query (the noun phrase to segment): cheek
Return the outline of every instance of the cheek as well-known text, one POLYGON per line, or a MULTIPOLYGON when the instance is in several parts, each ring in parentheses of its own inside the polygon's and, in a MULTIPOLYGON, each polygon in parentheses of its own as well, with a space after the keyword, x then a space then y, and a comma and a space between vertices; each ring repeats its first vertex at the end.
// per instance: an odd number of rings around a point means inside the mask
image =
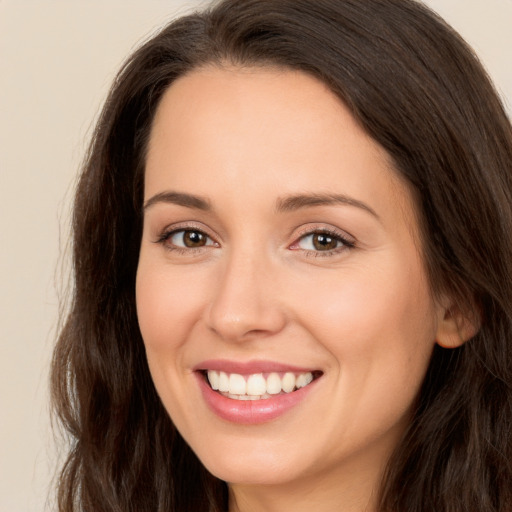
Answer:
POLYGON ((142 258, 137 272, 136 289, 136 301, 139 326, 145 346, 148 365, 156 389, 168 413, 177 424, 185 424, 193 422, 191 418, 183 419, 187 409, 182 400, 188 395, 185 387, 188 376, 184 363, 184 349, 187 340, 196 322, 204 300, 201 296, 201 287, 195 285, 199 281, 190 279, 186 272, 172 272, 166 265, 154 266, 142 258))
POLYGON ((331 353, 344 372, 354 372, 354 378, 362 379, 364 374, 370 378, 396 380, 399 386, 399 379, 421 380, 428 364, 435 341, 436 323, 435 312, 424 275, 420 265, 393 258, 388 265, 375 266, 363 266, 357 269, 351 269, 335 280, 327 278, 315 286, 319 293, 310 294, 304 304, 302 317, 308 319, 308 327, 331 353))
POLYGON ((186 272, 171 272, 167 269, 159 270, 141 262, 137 273, 136 292, 136 300, 139 325, 148 355, 150 351, 158 352, 175 349, 185 342, 185 337, 200 313, 205 301, 204 292, 199 285, 200 280, 196 277, 188 276, 186 272))

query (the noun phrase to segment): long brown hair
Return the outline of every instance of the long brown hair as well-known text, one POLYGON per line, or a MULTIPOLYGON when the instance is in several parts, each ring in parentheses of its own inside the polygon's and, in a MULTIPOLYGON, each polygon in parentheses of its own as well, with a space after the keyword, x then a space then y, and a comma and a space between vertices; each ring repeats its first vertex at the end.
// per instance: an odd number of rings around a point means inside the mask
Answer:
POLYGON ((417 198, 425 257, 433 292, 448 291, 467 314, 481 318, 481 329, 469 342, 454 350, 436 347, 410 427, 391 460, 381 487, 380 511, 511 512, 512 506, 512 128, 493 87, 471 50, 451 28, 419 2, 409 0, 224 0, 210 9, 172 22, 131 56, 116 79, 99 120, 76 191, 73 224, 74 289, 71 310, 59 338, 53 361, 52 384, 54 406, 71 439, 70 453, 60 474, 58 496, 59 512, 155 512, 218 511, 227 510, 227 486, 207 472, 173 426, 153 387, 137 322, 134 290, 142 223, 143 178, 146 149, 151 123, 162 94, 176 78, 204 64, 269 65, 302 70, 327 84, 348 107, 367 132, 385 148, 417 198))

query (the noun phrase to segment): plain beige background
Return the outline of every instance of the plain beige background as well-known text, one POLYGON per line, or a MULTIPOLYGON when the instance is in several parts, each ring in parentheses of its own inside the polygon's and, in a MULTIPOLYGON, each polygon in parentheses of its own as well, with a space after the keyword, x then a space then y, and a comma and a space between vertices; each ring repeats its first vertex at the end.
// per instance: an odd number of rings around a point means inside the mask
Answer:
MULTIPOLYGON (((157 28, 174 16, 208 3, 196 0, 40 0, 0 0, 0 360, 0 512, 31 512, 54 509, 47 493, 58 455, 50 428, 47 390, 48 370, 58 317, 58 295, 64 291, 67 276, 69 203, 76 175, 93 122, 115 72, 127 54, 157 28)), ((512 113, 512 0, 428 0, 473 46, 484 62, 512 113)))

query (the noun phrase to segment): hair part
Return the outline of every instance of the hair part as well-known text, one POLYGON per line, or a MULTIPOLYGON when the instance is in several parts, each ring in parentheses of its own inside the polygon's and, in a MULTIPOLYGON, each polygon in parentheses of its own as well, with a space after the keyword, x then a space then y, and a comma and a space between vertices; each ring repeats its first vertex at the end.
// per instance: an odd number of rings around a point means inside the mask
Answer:
POLYGON ((206 65, 270 66, 303 71, 325 83, 347 106, 366 132, 388 152, 399 175, 408 183, 416 199, 427 270, 434 293, 449 293, 464 315, 481 317, 481 328, 471 341, 452 351, 436 346, 410 428, 390 461, 381 489, 380 512, 460 511, 509 512, 512 507, 512 128, 493 86, 470 49, 456 33, 422 4, 412 0, 223 0, 208 10, 172 22, 131 56, 116 79, 98 122, 76 191, 73 221, 73 258, 75 285, 71 310, 55 350, 52 371, 53 404, 73 443, 60 477, 58 500, 60 512, 227 511, 227 486, 207 472, 173 426, 153 386, 138 325, 135 303, 135 280, 141 236, 144 168, 152 121, 162 96, 176 78, 206 65))

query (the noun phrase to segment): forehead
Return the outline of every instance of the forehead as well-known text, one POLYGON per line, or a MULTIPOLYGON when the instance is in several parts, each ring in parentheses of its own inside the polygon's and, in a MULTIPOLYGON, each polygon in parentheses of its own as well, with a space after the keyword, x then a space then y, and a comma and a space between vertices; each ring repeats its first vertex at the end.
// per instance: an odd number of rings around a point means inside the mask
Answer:
POLYGON ((339 192, 371 200, 378 204, 391 200, 408 214, 414 209, 411 194, 396 172, 386 151, 367 134, 338 97, 322 82, 305 73, 286 69, 217 67, 212 66, 195 70, 175 81, 164 94, 155 116, 150 137, 146 169, 145 199, 167 188, 208 196, 217 192, 231 200, 234 193, 245 196, 247 202, 252 192, 264 190, 271 195, 309 191, 332 192, 334 187, 339 192))

